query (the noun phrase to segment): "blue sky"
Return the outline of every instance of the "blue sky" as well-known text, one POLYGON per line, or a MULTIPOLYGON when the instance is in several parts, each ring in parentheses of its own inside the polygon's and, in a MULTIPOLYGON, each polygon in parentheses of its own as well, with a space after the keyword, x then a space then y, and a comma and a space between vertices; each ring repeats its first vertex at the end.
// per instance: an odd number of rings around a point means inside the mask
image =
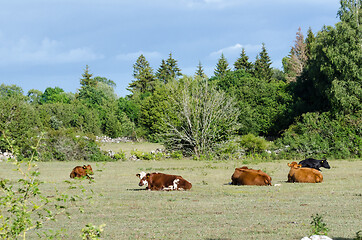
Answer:
POLYGON ((0 83, 15 84, 23 88, 25 95, 29 89, 37 89, 43 91, 48 87, 61 87, 67 92, 75 93, 80 86, 79 81, 87 64, 94 76, 101 76, 112 80, 117 84, 116 93, 121 97, 130 93, 125 89, 132 80, 133 66, 140 54, 144 54, 155 72, 159 67, 162 59, 167 59, 170 51, 184 74, 193 75, 200 60, 208 77, 212 76, 218 60, 223 52, 231 67, 244 47, 250 60, 254 61, 264 42, 274 68, 281 68, 281 61, 289 52, 294 43, 296 32, 300 26, 305 35, 310 26, 315 34, 325 25, 334 25, 338 20, 336 16, 339 6, 339 0, 127 0, 11 0, 0 3, 0 83))

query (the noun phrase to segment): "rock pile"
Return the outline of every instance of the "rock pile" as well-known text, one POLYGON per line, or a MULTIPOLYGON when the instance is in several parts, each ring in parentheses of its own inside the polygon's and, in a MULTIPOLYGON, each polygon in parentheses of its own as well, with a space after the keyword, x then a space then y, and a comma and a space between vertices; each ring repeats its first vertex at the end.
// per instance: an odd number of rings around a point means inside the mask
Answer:
POLYGON ((112 138, 107 136, 96 136, 96 141, 98 142, 109 143, 113 143, 128 142, 132 142, 132 139, 127 137, 112 138))
POLYGON ((5 161, 7 161, 9 158, 14 159, 14 155, 12 153, 8 152, 1 152, 0 150, 0 162, 5 161))

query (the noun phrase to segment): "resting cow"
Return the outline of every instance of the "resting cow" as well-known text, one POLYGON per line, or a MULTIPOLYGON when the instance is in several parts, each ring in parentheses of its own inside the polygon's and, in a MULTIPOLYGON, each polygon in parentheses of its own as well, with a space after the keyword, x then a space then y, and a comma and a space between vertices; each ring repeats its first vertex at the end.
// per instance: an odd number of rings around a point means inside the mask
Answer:
POLYGON ((91 165, 85 165, 83 166, 76 166, 72 171, 70 174, 70 178, 78 178, 86 176, 89 180, 90 179, 92 178, 88 176, 94 174, 92 169, 91 165))
POLYGON ((323 180, 323 176, 318 170, 311 168, 302 168, 302 166, 301 165, 296 163, 297 162, 293 162, 287 165, 291 168, 290 169, 288 176, 288 182, 313 183, 321 183, 323 180))
POLYGON ((180 176, 176 175, 172 175, 160 173, 148 173, 142 172, 136 175, 136 176, 140 178, 139 186, 142 186, 147 185, 147 189, 150 190, 187 190, 191 189, 192 185, 192 184, 180 176))
POLYGON ((317 160, 312 158, 308 158, 308 159, 303 160, 298 163, 299 164, 303 167, 313 168, 319 171, 321 171, 320 168, 323 167, 329 169, 330 169, 330 166, 327 160, 317 160))
POLYGON ((264 172, 260 170, 258 170, 250 169, 245 166, 240 168, 235 168, 234 174, 233 174, 231 178, 232 180, 231 184, 234 185, 260 185, 258 186, 272 185, 271 182, 271 177, 264 172))

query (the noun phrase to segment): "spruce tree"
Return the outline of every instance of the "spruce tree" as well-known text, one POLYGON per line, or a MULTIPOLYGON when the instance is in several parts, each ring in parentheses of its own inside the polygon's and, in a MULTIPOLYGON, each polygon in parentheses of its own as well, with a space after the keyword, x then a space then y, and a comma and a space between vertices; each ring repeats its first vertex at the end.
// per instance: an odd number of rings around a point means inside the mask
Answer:
POLYGON ((149 91, 153 91, 155 79, 155 77, 153 73, 153 69, 151 68, 149 63, 146 59, 143 54, 141 54, 134 65, 133 66, 134 70, 133 71, 133 76, 135 80, 130 83, 128 88, 127 89, 134 93, 138 91, 142 93, 149 91))
POLYGON ((198 63, 197 69, 195 73, 195 76, 198 76, 202 78, 207 78, 206 73, 205 75, 204 70, 200 61, 199 60, 199 65, 198 63))
POLYGON ((177 60, 173 59, 172 54, 171 52, 169 55, 169 58, 165 61, 166 60, 162 60, 160 68, 157 70, 156 75, 157 79, 164 83, 166 83, 170 81, 172 79, 174 79, 180 76, 182 76, 181 70, 178 66, 177 64, 177 60))
POLYGON ((246 72, 250 72, 252 69, 252 64, 253 63, 249 62, 249 57, 246 55, 245 50, 246 49, 242 48, 242 52, 241 52, 240 56, 234 64, 235 71, 236 70, 242 69, 245 70, 246 72))
POLYGON ((311 55, 311 47, 312 45, 315 41, 315 37, 310 27, 309 28, 307 34, 307 36, 305 40, 306 46, 306 51, 307 59, 310 59, 311 55))
POLYGON ((214 74, 216 77, 220 77, 220 78, 224 77, 226 73, 230 71, 229 65, 226 58, 225 57, 223 53, 222 52, 220 59, 219 58, 218 62, 216 66, 216 69, 214 70, 214 74))
POLYGON ((272 63, 265 47, 265 45, 263 42, 262 47, 262 51, 257 55, 256 60, 254 64, 254 73, 256 78, 267 80, 265 81, 270 81, 271 78, 273 74, 271 66, 271 62, 272 63))
POLYGON ((82 88, 87 86, 94 87, 97 85, 97 82, 92 78, 93 74, 89 73, 89 67, 87 64, 85 70, 84 68, 84 73, 82 75, 83 78, 80 79, 80 83, 82 87, 82 88))

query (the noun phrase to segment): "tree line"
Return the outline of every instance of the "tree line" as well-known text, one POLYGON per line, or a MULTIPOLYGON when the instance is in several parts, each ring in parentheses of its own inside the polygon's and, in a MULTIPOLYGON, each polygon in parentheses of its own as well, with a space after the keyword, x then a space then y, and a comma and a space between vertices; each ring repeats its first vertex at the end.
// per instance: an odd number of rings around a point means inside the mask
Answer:
MULTIPOLYGON (((337 14, 340 20, 335 26, 325 26, 315 34, 309 29, 305 38, 299 28, 294 44, 289 53, 283 60, 283 70, 271 68, 271 61, 264 43, 254 62, 250 61, 243 48, 236 62, 231 66, 222 53, 218 60, 212 77, 206 76, 200 61, 193 76, 185 76, 170 52, 167 59, 161 61, 160 67, 154 72, 144 55, 140 55, 133 67, 133 79, 127 88, 131 94, 125 97, 117 97, 114 91, 116 85, 114 81, 100 76, 93 77, 87 65, 80 80, 80 87, 76 93, 67 93, 59 87, 48 88, 43 92, 33 89, 24 95, 23 91, 19 86, 2 84, 0 90, 0 124, 1 134, 10 137, 23 153, 29 152, 31 144, 41 132, 45 133, 47 142, 41 155, 45 159, 65 160, 74 153, 70 146, 77 146, 78 151, 88 151, 89 158, 96 154, 95 145, 84 142, 83 136, 106 135, 112 137, 126 136, 136 140, 143 139, 155 142, 162 142, 170 150, 200 157, 234 158, 242 154, 258 154, 262 157, 294 158, 311 156, 316 157, 357 158, 361 157, 361 121, 362 71, 361 0, 343 1, 337 14)), ((5 140, 0 140, 0 150, 5 151, 9 147, 5 140)))

